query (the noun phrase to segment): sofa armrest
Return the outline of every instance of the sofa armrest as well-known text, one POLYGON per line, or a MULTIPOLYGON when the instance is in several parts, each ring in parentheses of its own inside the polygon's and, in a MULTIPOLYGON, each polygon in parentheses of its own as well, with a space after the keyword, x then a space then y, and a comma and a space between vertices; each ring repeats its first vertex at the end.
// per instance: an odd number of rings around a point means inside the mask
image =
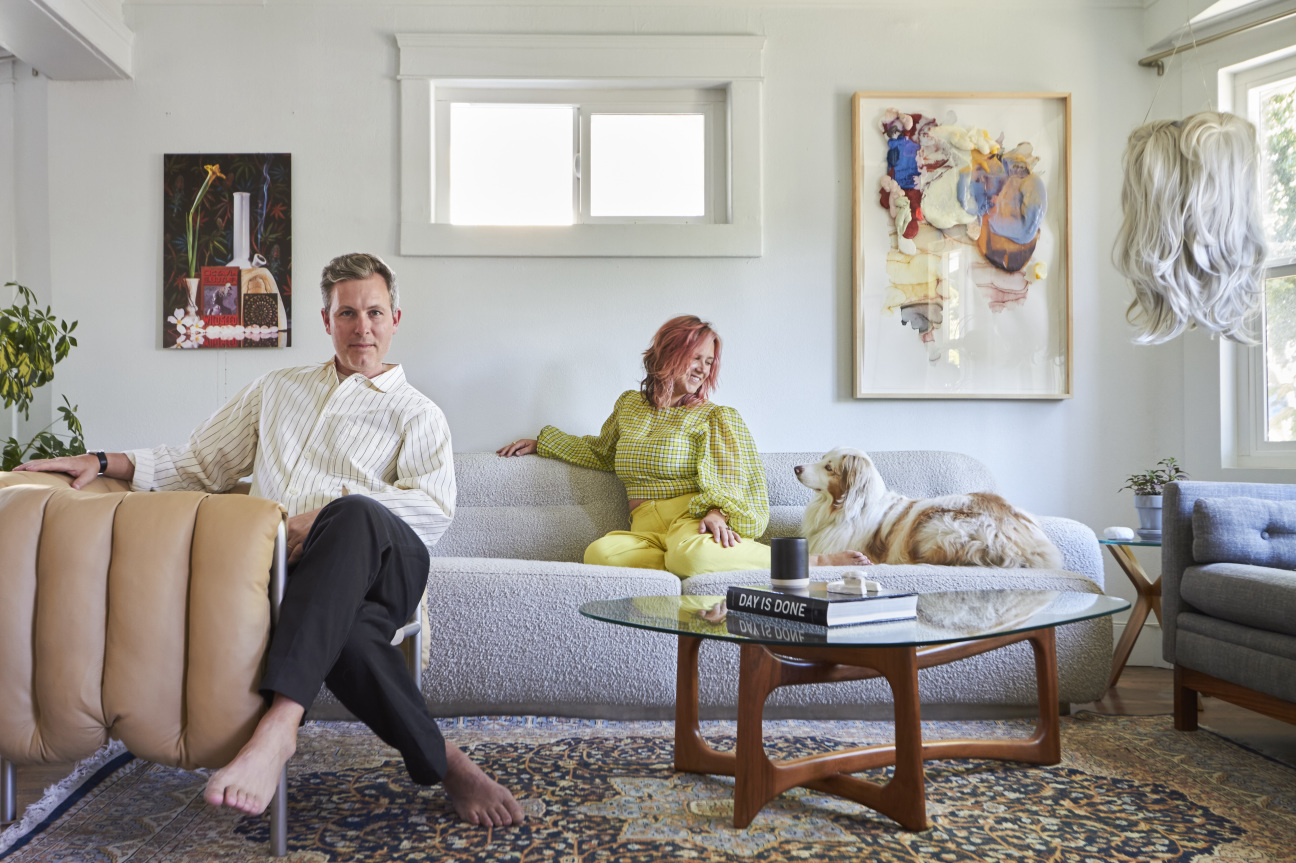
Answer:
POLYGON ((1070 518, 1037 516, 1036 520, 1049 538, 1057 546, 1063 557, 1063 569, 1088 577, 1105 591, 1104 571, 1100 547, 1095 533, 1087 526, 1070 518))

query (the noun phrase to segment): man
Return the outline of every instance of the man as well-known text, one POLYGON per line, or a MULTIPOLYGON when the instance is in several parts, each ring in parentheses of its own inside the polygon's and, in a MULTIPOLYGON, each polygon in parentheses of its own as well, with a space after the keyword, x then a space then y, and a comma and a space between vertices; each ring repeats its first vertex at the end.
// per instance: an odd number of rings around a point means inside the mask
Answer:
POLYGON ((250 739, 231 763, 211 776, 203 796, 211 804, 258 815, 270 804, 281 769, 294 752, 298 725, 323 683, 358 717, 403 755, 411 777, 420 784, 443 782, 459 816, 470 823, 491 826, 521 823, 525 817, 515 799, 456 748, 445 744, 399 649, 389 644, 394 632, 410 618, 426 584, 430 549, 448 526, 453 514, 455 487, 449 431, 440 408, 407 383, 401 366, 383 362, 401 317, 394 274, 378 256, 351 253, 331 260, 322 275, 323 321, 336 353, 326 364, 271 372, 249 385, 195 431, 186 446, 33 461, 15 469, 71 473, 78 489, 99 474, 130 481, 135 489, 229 491, 244 475, 253 474, 252 494, 279 501, 287 508, 288 582, 278 624, 269 647, 261 690, 272 703, 250 739))

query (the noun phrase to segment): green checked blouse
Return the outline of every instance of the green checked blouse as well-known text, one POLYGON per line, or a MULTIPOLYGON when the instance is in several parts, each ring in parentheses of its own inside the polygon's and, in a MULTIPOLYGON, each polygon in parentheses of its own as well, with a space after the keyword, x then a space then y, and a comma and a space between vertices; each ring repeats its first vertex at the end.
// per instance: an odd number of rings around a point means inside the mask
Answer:
POLYGON ((539 433, 537 454, 586 467, 613 472, 625 485, 629 498, 664 499, 695 493, 689 509, 691 517, 701 519, 711 508, 720 509, 740 536, 754 539, 763 533, 769 521, 769 507, 763 466, 751 434, 736 410, 710 403, 688 407, 653 408, 639 391, 623 392, 598 436, 573 436, 547 425, 539 433))

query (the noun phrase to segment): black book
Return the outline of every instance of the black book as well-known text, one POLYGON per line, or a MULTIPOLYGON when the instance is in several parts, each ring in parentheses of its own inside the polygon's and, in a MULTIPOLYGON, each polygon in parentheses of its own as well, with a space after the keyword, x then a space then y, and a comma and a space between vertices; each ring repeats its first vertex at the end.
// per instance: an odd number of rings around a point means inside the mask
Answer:
POLYGON ((916 617, 917 593, 892 591, 852 594, 828 592, 826 583, 812 582, 808 588, 776 588, 765 586, 732 586, 728 588, 726 598, 727 609, 732 612, 749 613, 824 626, 830 626, 903 619, 916 617))
MULTIPOLYGON (((739 613, 726 616, 724 624, 730 634, 760 641, 774 641, 792 644, 817 645, 850 644, 861 640, 861 630, 867 630, 869 636, 876 636, 878 626, 886 626, 882 621, 845 626, 830 627, 750 614, 739 613)), ((894 624, 903 625, 902 621, 890 621, 894 624)))

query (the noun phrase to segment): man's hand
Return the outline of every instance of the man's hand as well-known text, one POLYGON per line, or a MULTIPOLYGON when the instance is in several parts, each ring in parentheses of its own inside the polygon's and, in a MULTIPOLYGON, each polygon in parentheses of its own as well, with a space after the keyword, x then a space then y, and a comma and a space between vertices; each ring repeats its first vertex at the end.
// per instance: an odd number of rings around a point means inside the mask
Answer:
POLYGON ((698 533, 711 533, 715 541, 726 548, 739 544, 743 539, 729 526, 725 517, 718 509, 711 509, 701 521, 699 527, 698 533))
POLYGON ((67 473, 73 477, 72 488, 80 489, 97 477, 99 473, 99 462, 97 456, 89 453, 77 456, 68 456, 51 459, 35 460, 15 467, 14 471, 51 472, 67 473))
POLYGON ((295 564, 301 557, 304 543, 315 520, 322 508, 317 508, 311 511, 298 514, 289 518, 286 524, 287 550, 287 564, 295 564))

